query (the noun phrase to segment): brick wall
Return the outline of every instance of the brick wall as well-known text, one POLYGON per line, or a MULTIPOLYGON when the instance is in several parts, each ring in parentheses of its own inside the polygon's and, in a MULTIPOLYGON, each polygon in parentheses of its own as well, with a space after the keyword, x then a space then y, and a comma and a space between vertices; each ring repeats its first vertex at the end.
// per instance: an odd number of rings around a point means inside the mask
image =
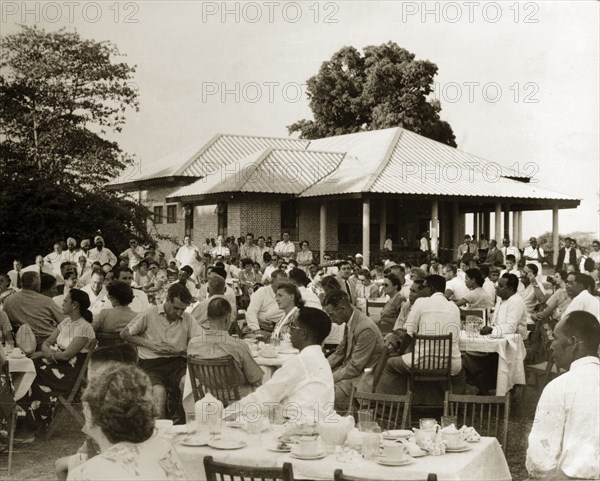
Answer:
POLYGON ((216 238, 218 234, 218 216, 216 212, 217 207, 216 203, 211 205, 196 205, 194 208, 194 217, 193 240, 194 243, 199 246, 204 243, 204 238, 216 238))
MULTIPOLYGON (((300 204, 299 227, 299 241, 308 240, 312 251, 316 253, 320 250, 320 208, 321 202, 311 201, 302 201, 300 204)), ((337 251, 339 246, 338 239, 338 201, 326 201, 327 210, 326 251, 337 251)))
POLYGON ((273 197, 256 196, 248 195, 240 199, 240 225, 239 235, 244 235, 249 232, 253 233, 257 237, 261 235, 266 237, 271 236, 273 240, 281 238, 281 220, 280 199, 273 197))

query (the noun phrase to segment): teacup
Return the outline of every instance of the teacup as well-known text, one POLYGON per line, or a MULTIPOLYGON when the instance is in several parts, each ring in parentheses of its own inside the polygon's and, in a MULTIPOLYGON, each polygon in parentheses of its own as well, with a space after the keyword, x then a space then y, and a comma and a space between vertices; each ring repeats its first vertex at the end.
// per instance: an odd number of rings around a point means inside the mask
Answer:
POLYGON ((25 354, 20 348, 16 347, 14 347, 11 352, 10 355, 12 357, 16 358, 25 356, 25 354))
POLYGON ((401 444, 395 444, 393 445, 384 446, 383 451, 383 455, 386 460, 393 461, 402 461, 405 457, 407 453, 407 447, 401 444))
POLYGON ((319 438, 311 437, 298 437, 298 443, 292 447, 292 454, 303 456, 311 456, 320 454, 322 451, 322 445, 319 438))
POLYGON ((450 432, 446 432, 442 431, 442 437, 445 442, 447 447, 451 449, 456 449, 462 447, 463 441, 462 433, 459 431, 450 432))

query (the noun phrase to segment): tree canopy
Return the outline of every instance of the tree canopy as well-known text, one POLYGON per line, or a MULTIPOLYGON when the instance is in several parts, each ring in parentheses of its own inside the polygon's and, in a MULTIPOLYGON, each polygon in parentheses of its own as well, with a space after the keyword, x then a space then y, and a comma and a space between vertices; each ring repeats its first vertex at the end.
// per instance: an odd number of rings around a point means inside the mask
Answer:
POLYGON ((366 46, 362 55, 353 47, 344 47, 322 64, 318 74, 307 80, 307 93, 314 120, 301 119, 288 127, 289 134, 299 132, 301 138, 312 139, 344 134, 399 126, 456 148, 455 137, 449 124, 440 118, 441 107, 439 101, 430 98, 433 88, 433 80, 438 67, 430 61, 415 60, 415 55, 391 42, 377 46, 366 46))
POLYGON ((125 245, 127 238, 136 235, 142 240, 146 239, 147 209, 121 194, 104 189, 105 184, 133 162, 133 158, 106 136, 122 131, 127 109, 138 109, 138 96, 132 80, 135 68, 124 63, 117 47, 108 42, 99 42, 81 38, 78 33, 65 31, 49 32, 33 27, 22 26, 20 31, 0 40, 0 175, 0 265, 5 266, 15 257, 24 257, 23 262, 31 261, 34 255, 49 252, 53 243, 69 236, 87 238, 100 231, 107 237, 108 247, 125 245))

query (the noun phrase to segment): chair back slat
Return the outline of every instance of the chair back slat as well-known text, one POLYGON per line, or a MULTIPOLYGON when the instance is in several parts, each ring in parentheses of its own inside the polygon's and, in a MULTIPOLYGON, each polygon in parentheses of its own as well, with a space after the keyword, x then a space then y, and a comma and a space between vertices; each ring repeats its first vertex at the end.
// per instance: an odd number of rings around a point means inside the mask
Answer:
POLYGON ((358 392, 355 387, 351 393, 349 414, 356 415, 356 411, 371 409, 374 411, 374 419, 380 426, 384 430, 402 429, 406 427, 410 410, 410 406, 412 395, 410 391, 405 395, 391 395, 376 393, 358 392))
POLYGON ((265 481, 294 481, 293 469, 291 463, 284 463, 281 468, 261 468, 257 467, 233 465, 217 462, 213 460, 212 456, 205 456, 203 462, 207 481, 247 481, 256 481, 260 480, 265 481))
POLYGON ((223 358, 211 359, 201 359, 193 357, 188 357, 188 367, 192 389, 195 402, 202 398, 209 392, 226 406, 232 402, 240 399, 238 374, 236 370, 234 361, 232 356, 221 357, 223 358))
POLYGON ((410 375, 411 391, 414 391, 414 381, 446 381, 447 389, 450 390, 451 384, 452 335, 452 334, 434 336, 420 335, 418 334, 413 337, 412 350, 411 370, 410 375))
POLYGON ((444 405, 444 415, 451 415, 456 416, 458 421, 462 418, 462 424, 472 427, 481 435, 495 437, 502 443, 502 449, 506 451, 506 447, 508 438, 509 416, 510 412, 510 392, 503 396, 476 396, 452 394, 446 391, 444 405), (467 415, 470 420, 470 424, 466 423, 467 415))

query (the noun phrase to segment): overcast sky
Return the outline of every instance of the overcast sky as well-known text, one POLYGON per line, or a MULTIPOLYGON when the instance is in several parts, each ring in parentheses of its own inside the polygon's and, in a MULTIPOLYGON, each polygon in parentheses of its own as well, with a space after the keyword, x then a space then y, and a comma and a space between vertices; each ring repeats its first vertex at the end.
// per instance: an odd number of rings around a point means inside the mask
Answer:
MULTIPOLYGON (((576 230, 599 232, 599 10, 598 1, 498 2, 360 2, 191 2, 162 1, 110 2, 2 2, 2 35, 15 32, 19 23, 36 24, 47 29, 76 28, 83 37, 114 42, 130 64, 138 65, 135 81, 140 93, 140 112, 129 112, 125 131, 116 138, 127 152, 137 155, 143 165, 220 133, 287 136, 286 126, 302 118, 311 118, 304 84, 334 52, 349 44, 359 49, 391 41, 438 66, 437 90, 442 106, 442 118, 452 125, 460 149, 533 175, 540 186, 583 199, 579 209, 561 211, 560 228, 562 234, 576 230)), ((551 229, 551 213, 524 213, 524 236, 537 235, 551 229)))

